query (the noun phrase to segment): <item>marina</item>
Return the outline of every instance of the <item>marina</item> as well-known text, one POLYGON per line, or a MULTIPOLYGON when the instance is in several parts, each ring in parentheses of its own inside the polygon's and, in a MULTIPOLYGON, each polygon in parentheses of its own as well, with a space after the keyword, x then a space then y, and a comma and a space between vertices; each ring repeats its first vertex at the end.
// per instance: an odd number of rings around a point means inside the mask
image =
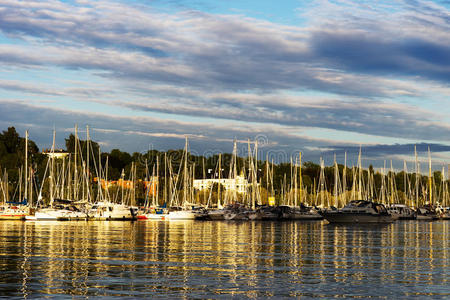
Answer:
POLYGON ((74 132, 66 142, 68 149, 72 141, 72 152, 55 151, 56 130, 53 130, 53 145, 41 158, 41 171, 34 169, 28 157, 29 133, 25 132, 23 165, 19 170, 13 194, 7 170, 2 170, 0 220, 53 221, 94 220, 100 221, 169 220, 286 221, 290 220, 305 221, 324 219, 331 223, 387 223, 407 219, 421 221, 448 220, 450 196, 448 187, 449 181, 443 167, 441 172, 433 172, 430 148, 428 148, 428 176, 420 173, 417 151, 414 147, 415 173, 408 173, 406 161, 404 161, 403 180, 403 191, 399 191, 392 163, 389 173, 384 166, 378 173, 372 168, 364 169, 362 165, 362 151, 360 147, 356 167, 347 168, 347 157, 345 153, 344 165, 338 165, 335 155, 333 166, 327 169, 333 171, 333 182, 327 179, 325 163, 322 158, 313 184, 309 186, 303 183, 307 180, 311 181, 311 176, 302 174, 310 162, 303 164, 301 151, 287 166, 290 173, 276 174, 282 178, 278 186, 274 180, 276 171, 282 164, 276 165, 266 157, 265 161, 258 160, 258 141, 247 141, 247 158, 237 156, 237 141, 233 142, 233 151, 227 163, 228 175, 225 179, 221 152, 217 157, 218 161, 212 161, 209 178, 206 178, 205 157, 192 158, 189 149, 188 137, 186 135, 184 149, 177 152, 182 155, 177 161, 158 151, 149 164, 149 152, 130 162, 125 181, 125 168, 121 169, 120 177, 115 181, 109 180, 109 153, 101 153, 98 143, 90 141, 89 126, 86 127, 86 140, 80 140, 77 125, 74 132), (201 158, 203 178, 195 180, 196 162, 201 158), (97 160, 94 150, 99 151, 97 160), (436 175, 440 177, 440 181, 436 182, 436 175), (349 180, 347 172, 351 172, 349 180))

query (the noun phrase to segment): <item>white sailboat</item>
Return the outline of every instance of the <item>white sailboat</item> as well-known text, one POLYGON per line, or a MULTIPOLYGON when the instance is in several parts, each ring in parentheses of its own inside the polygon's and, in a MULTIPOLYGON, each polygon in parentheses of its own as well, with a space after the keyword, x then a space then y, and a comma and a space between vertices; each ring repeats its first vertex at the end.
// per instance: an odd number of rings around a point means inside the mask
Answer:
MULTIPOLYGON (((44 220, 52 220, 56 221, 71 220, 86 220, 87 216, 86 213, 80 211, 70 200, 56 199, 54 197, 55 171, 54 173, 55 161, 55 157, 54 153, 55 147, 55 136, 56 134, 54 129, 53 134, 52 154, 47 164, 47 169, 50 162, 50 174, 48 178, 49 182, 50 192, 50 203, 49 207, 40 208, 36 208, 36 209, 33 215, 26 216, 26 220, 31 220, 35 221, 44 220)), ((43 184, 42 184, 37 203, 38 204, 36 207, 42 202, 42 190, 43 184)), ((45 173, 44 176, 45 179, 45 173)))
MULTIPOLYGON (((189 175, 188 160, 188 139, 186 135, 185 144, 185 150, 183 156, 183 161, 179 171, 183 170, 183 201, 181 206, 173 206, 169 207, 169 212, 166 218, 168 220, 194 220, 199 213, 200 212, 194 204, 190 200, 192 194, 188 193, 192 185, 188 179, 189 175)), ((174 190, 173 196, 175 195, 176 189, 174 190)), ((176 183, 174 187, 176 188, 176 183)))
MULTIPOLYGON (((135 220, 137 217, 138 211, 137 207, 132 206, 125 204, 124 200, 125 198, 123 183, 124 177, 124 172, 122 169, 121 182, 122 180, 121 195, 121 199, 120 204, 117 200, 115 201, 111 201, 107 188, 105 190, 105 195, 100 195, 101 198, 95 203, 88 212, 89 219, 93 220, 102 221, 127 220, 135 220)), ((108 158, 107 160, 105 174, 105 181, 108 182, 108 158)), ((99 162, 99 169, 102 170, 100 160, 99 162)), ((133 171, 133 166, 131 170, 131 174, 133 171)), ((133 190, 134 188, 134 180, 133 182, 133 190)))
POLYGON ((32 194, 32 181, 28 175, 28 131, 26 131, 25 138, 25 161, 24 174, 25 172, 24 181, 24 192, 23 196, 21 192, 22 182, 22 172, 19 172, 20 176, 19 185, 19 202, 9 201, 9 184, 6 169, 0 185, 0 189, 3 197, 3 202, 0 206, 0 220, 20 220, 24 219, 30 213, 28 200, 31 200, 32 194))

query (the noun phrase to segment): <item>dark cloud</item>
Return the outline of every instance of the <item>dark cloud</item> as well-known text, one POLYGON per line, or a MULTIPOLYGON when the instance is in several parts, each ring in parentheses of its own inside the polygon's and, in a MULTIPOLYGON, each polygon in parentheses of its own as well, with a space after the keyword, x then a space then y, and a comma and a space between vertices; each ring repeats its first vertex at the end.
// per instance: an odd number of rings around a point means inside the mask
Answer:
MULTIPOLYGON (((131 152, 144 152, 150 149, 166 150, 184 148, 184 135, 190 136, 191 152, 204 155, 221 152, 231 153, 234 138, 239 141, 238 152, 242 157, 247 155, 247 140, 258 140, 259 146, 258 156, 263 159, 268 155, 269 159, 273 158, 276 162, 287 161, 298 156, 298 152, 302 151, 304 160, 318 162, 320 157, 324 157, 328 166, 332 163, 333 155, 337 154, 339 162, 343 163, 343 153, 348 152, 348 165, 356 164, 357 154, 360 147, 352 143, 339 144, 332 140, 319 140, 290 134, 283 130, 268 127, 257 130, 252 127, 233 126, 232 124, 207 124, 191 123, 142 117, 120 117, 103 114, 72 111, 11 102, 1 102, 0 125, 4 130, 9 126, 14 126, 21 132, 30 129, 30 138, 38 143, 39 148, 46 148, 51 146, 53 128, 57 129, 57 143, 58 147, 64 147, 64 140, 73 130, 75 124, 79 124, 80 138, 85 137, 85 124, 89 124, 91 131, 91 137, 102 145, 103 149, 107 151, 116 148, 131 152), (17 120, 27 120, 21 122, 17 120)), ((371 164, 381 168, 384 159, 394 159, 395 165, 401 167, 402 161, 398 159, 397 154, 413 155, 414 145, 410 144, 402 145, 366 145, 362 145, 365 164, 371 164)), ((442 144, 429 144, 433 153, 450 151, 450 147, 442 144)), ((427 144, 418 144, 417 148, 420 153, 426 150, 427 144)))
POLYGON ((334 100, 322 101, 318 100, 311 103, 302 103, 302 99, 291 98, 292 103, 283 103, 283 101, 276 101, 276 95, 272 101, 250 102, 246 101, 245 95, 235 95, 243 99, 231 99, 209 98, 205 94, 205 98, 200 99, 188 105, 167 102, 163 105, 149 103, 145 104, 116 101, 114 104, 142 111, 161 112, 172 114, 209 117, 232 120, 244 120, 248 122, 270 123, 291 126, 298 126, 318 128, 324 128, 342 131, 354 132, 387 137, 399 137, 426 140, 436 140, 441 139, 450 140, 450 133, 446 124, 440 124, 433 122, 433 115, 427 116, 421 111, 415 111, 410 106, 363 100, 348 102, 334 100))
MULTIPOLYGON (((361 148, 362 153, 371 157, 378 157, 382 158, 388 155, 408 155, 414 158, 414 150, 415 148, 418 154, 423 155, 427 153, 429 148, 432 153, 446 152, 450 152, 450 145, 431 143, 419 143, 417 144, 405 144, 383 145, 366 145, 361 148)), ((352 154, 358 154, 360 150, 360 146, 344 146, 346 147, 340 146, 333 146, 334 150, 326 153, 335 153, 341 155, 346 152, 352 154)))
POLYGON ((450 48, 446 42, 431 41, 415 38, 413 39, 409 38, 390 40, 379 39, 386 33, 380 32, 371 36, 354 32, 348 32, 344 34, 333 32, 317 32, 311 38, 311 45, 317 55, 318 60, 325 60, 327 64, 346 71, 377 75, 418 76, 440 81, 448 84, 450 77, 450 48))

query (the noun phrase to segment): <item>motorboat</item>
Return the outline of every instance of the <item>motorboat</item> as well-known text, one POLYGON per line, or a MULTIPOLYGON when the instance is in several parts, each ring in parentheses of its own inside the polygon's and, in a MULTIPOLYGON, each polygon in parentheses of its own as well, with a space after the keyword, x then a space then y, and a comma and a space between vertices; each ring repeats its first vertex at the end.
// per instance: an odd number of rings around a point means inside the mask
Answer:
POLYGON ((303 204, 299 205, 301 206, 290 206, 286 205, 280 206, 278 208, 280 212, 280 219, 287 220, 319 220, 323 219, 323 217, 316 209, 312 207, 308 207, 303 204))
POLYGON ((409 220, 416 219, 416 211, 404 204, 393 204, 386 207, 387 211, 391 214, 394 219, 405 220, 409 220))
POLYGON ((91 209, 87 212, 90 219, 97 220, 135 220, 137 217, 138 208, 121 204, 103 201, 100 201, 93 205, 91 209))
POLYGON ((441 215, 441 219, 446 220, 450 220, 450 207, 443 207, 442 210, 441 215))
POLYGON ((439 216, 437 212, 436 211, 435 207, 429 204, 425 204, 427 205, 422 206, 417 209, 417 214, 416 219, 419 220, 427 221, 431 221, 439 219, 439 216))
POLYGON ((258 218, 258 214, 254 211, 238 203, 236 203, 231 205, 227 206, 226 211, 224 215, 224 219, 227 220, 250 220, 248 219, 254 220, 258 218))
POLYGON ((33 221, 44 220, 67 221, 74 220, 87 220, 87 214, 78 207, 73 201, 65 199, 54 199, 52 206, 48 207, 43 207, 35 209, 33 213, 30 214, 25 217, 26 220, 35 220, 33 221))
POLYGON ((353 200, 341 209, 327 209, 321 213, 326 220, 331 223, 387 223, 395 221, 392 216, 387 210, 384 205, 365 200, 353 200))
POLYGON ((207 219, 212 220, 224 220, 224 216, 227 211, 227 210, 222 208, 220 209, 213 209, 207 210, 207 219))

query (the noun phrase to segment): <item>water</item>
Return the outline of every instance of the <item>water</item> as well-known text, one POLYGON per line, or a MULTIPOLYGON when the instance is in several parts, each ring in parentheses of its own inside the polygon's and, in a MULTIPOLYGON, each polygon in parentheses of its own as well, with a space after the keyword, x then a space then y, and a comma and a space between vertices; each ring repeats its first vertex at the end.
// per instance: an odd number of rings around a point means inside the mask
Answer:
POLYGON ((0 225, 0 296, 21 298, 64 297, 92 298, 118 296, 122 297, 203 298, 319 297, 392 298, 421 297, 450 298, 450 276, 449 221, 426 222, 402 221, 382 226, 328 225, 324 222, 246 222, 170 221, 106 222, 36 222, 2 221, 0 225))

